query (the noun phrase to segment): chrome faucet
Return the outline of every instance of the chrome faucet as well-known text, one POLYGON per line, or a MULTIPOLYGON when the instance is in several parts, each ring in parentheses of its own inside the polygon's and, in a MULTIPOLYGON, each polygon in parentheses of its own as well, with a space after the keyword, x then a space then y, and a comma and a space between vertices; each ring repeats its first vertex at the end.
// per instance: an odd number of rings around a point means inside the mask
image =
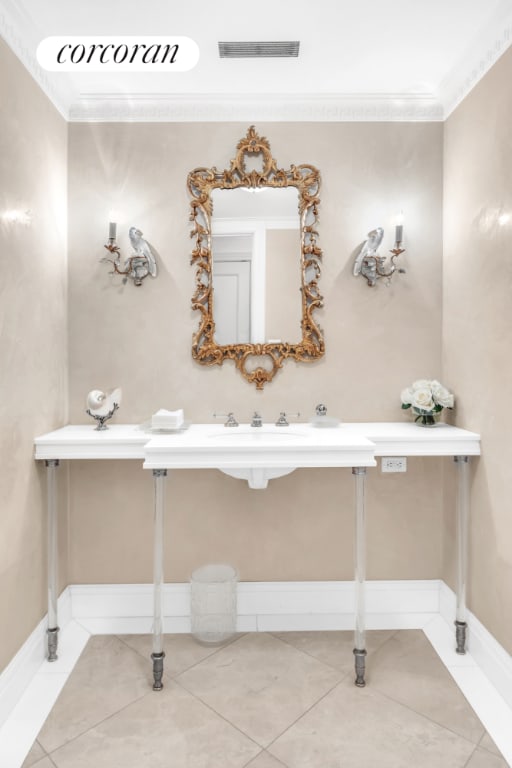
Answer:
POLYGON ((235 427, 239 426, 239 425, 234 416, 233 412, 226 413, 228 414, 222 413, 214 413, 213 416, 215 418, 226 418, 224 425, 226 427, 235 427))
POLYGON ((254 412, 251 423, 251 427, 262 427, 263 422, 262 420, 262 416, 256 411, 254 411, 254 412))
POLYGON ((280 427, 285 427, 289 426, 289 423, 287 419, 287 415, 289 416, 296 417, 296 418, 300 417, 300 413, 287 414, 284 412, 280 412, 280 415, 278 419, 275 424, 275 426, 280 427))

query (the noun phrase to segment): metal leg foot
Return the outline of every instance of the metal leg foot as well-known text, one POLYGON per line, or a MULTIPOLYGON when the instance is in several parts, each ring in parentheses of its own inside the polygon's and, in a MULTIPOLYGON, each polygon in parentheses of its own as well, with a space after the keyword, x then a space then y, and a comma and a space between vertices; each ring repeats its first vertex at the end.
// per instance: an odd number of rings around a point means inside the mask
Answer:
POLYGON ((456 633, 456 652, 462 655, 466 653, 466 637, 467 623, 460 621, 455 621, 456 633))
POLYGON ((365 659, 368 651, 364 650, 354 649, 353 651, 355 659, 355 671, 356 675, 355 684, 358 687, 365 687, 366 683, 364 678, 365 674, 365 659))
POLYGON ((163 662, 165 655, 164 651, 160 653, 152 653, 151 658, 153 662, 153 675, 154 679, 153 690, 158 691, 162 690, 163 686, 162 680, 163 672, 163 662))
POLYGON ((57 653, 58 641, 58 637, 59 627, 47 629, 47 641, 48 653, 47 660, 50 662, 56 661, 58 658, 57 653))

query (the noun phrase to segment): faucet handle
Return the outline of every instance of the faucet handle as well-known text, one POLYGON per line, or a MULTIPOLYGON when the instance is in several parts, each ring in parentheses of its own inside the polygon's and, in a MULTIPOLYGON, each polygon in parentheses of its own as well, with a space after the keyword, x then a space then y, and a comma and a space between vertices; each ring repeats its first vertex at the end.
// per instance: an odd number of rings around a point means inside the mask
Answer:
POLYGON ((225 427, 235 427, 239 426, 239 425, 234 416, 233 411, 228 413, 213 413, 213 418, 225 418, 226 420, 224 424, 225 427))
POLYGON ((276 421, 275 426, 281 426, 285 427, 290 425, 287 419, 287 415, 295 418, 301 417, 299 412, 295 413, 287 414, 283 411, 281 411, 278 420, 276 421))

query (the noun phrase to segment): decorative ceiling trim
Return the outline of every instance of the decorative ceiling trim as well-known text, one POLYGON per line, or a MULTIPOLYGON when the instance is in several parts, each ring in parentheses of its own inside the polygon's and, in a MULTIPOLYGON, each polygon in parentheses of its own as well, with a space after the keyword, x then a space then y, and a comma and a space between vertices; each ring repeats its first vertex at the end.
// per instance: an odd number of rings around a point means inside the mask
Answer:
POLYGON ((39 65, 36 58, 35 48, 28 48, 25 39, 27 30, 35 31, 34 26, 21 0, 15 3, 10 0, 2 0, 2 5, 0 9, 0 35, 62 116, 68 120, 68 109, 66 105, 68 93, 66 89, 56 88, 45 71, 39 65))
POLYGON ((70 122, 90 121, 95 122, 136 121, 166 122, 277 121, 323 122, 380 121, 443 121, 443 106, 429 94, 418 95, 388 94, 307 94, 299 95, 281 94, 263 95, 231 94, 227 95, 187 94, 134 94, 82 94, 80 101, 72 105, 69 114, 70 122))
POLYGON ((478 40, 468 47, 466 54, 449 73, 441 83, 438 89, 438 97, 443 106, 444 120, 448 117, 471 91, 512 44, 512 5, 509 0, 502 0, 491 22, 479 32, 478 40))
POLYGON ((479 33, 478 39, 469 46, 466 54, 445 78, 435 94, 331 94, 263 95, 231 94, 227 95, 195 94, 82 94, 77 98, 73 98, 70 81, 60 74, 58 81, 41 68, 36 60, 34 43, 40 36, 22 0, 1 0, 0 15, 0 35, 32 76, 63 117, 71 122, 82 121, 110 122, 119 121, 177 122, 182 121, 303 121, 336 122, 366 121, 444 121, 512 44, 512 3, 508 0, 501 0, 491 20, 479 33))

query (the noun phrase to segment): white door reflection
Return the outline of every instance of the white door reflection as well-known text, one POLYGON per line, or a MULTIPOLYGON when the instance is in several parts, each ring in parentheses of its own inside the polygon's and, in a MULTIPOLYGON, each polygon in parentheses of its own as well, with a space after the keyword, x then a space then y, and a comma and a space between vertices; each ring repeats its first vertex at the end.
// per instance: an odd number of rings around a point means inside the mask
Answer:
POLYGON ((251 327, 251 273, 252 237, 248 235, 221 236, 213 236, 213 251, 215 255, 213 266, 213 276, 215 332, 215 342, 220 345, 227 345, 252 342, 251 327))

